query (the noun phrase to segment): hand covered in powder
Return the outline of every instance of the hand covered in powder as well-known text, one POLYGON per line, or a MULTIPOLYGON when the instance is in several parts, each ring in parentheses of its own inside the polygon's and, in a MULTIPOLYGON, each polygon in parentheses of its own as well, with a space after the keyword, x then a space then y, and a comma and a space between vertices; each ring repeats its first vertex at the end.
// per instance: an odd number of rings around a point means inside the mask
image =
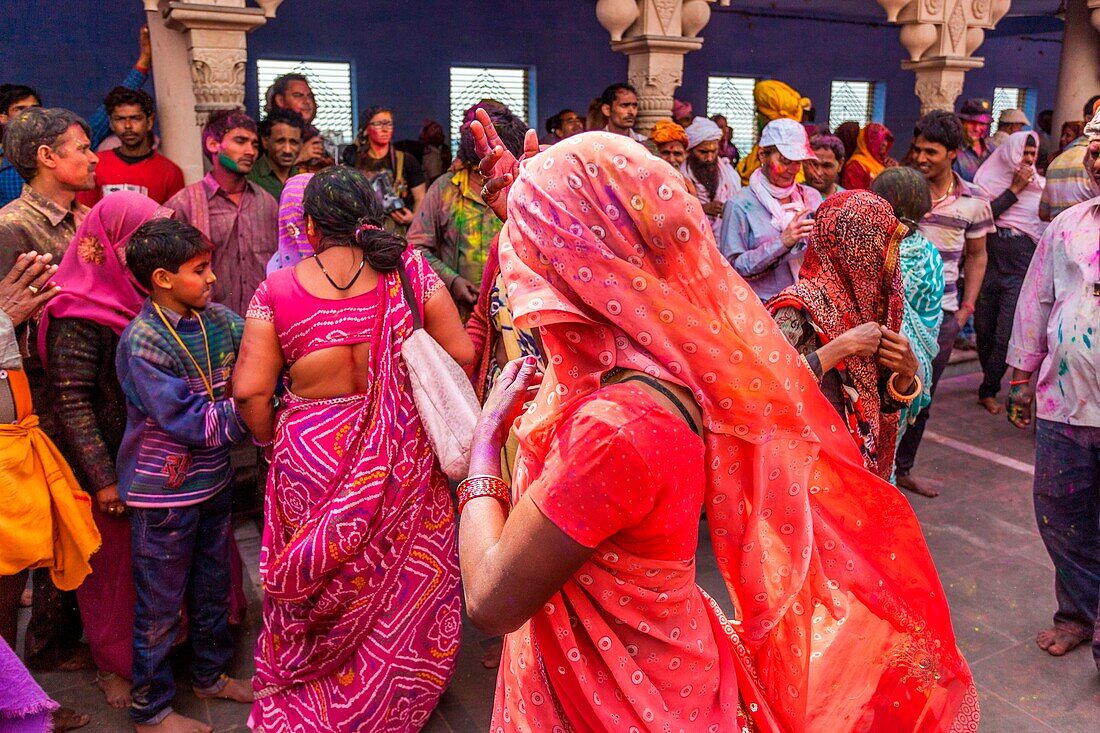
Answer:
POLYGON ((503 144, 488 113, 483 108, 475 111, 475 120, 471 122, 470 129, 474 139, 476 153, 480 157, 479 172, 486 181, 481 193, 484 201, 503 222, 507 219, 507 192, 518 173, 519 161, 537 155, 540 151, 537 134, 534 130, 528 130, 525 136, 523 157, 518 160, 503 144))
POLYGON ((496 378, 493 388, 486 400, 476 429, 471 458, 470 475, 498 475, 500 458, 500 450, 514 422, 521 412, 525 403, 531 400, 541 385, 542 377, 536 358, 530 356, 510 361, 496 378))

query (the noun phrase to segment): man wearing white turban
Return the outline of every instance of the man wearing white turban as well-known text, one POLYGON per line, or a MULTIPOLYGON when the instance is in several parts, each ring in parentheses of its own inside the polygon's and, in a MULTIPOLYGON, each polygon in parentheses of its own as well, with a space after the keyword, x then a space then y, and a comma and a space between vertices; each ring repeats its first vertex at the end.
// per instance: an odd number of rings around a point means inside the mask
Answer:
MULTIPOLYGON (((1054 566, 1057 610, 1051 627, 1038 632, 1037 645, 1052 656, 1061 656, 1078 645, 1091 642, 1093 659, 1100 669, 1100 472, 1100 364, 1097 325, 1100 321, 1100 273, 1097 268, 1097 242, 1100 237, 1100 196, 1075 205, 1058 215, 1042 234, 1032 258, 1017 303, 1007 362, 1013 369, 1008 400, 1008 420, 1022 429, 1031 423, 1033 403, 1038 420, 1033 495, 1039 531, 1054 566), (1038 370, 1034 392, 1030 380, 1038 370)), ((1100 186, 1100 113, 1084 129, 1087 146, 1083 164, 1092 181, 1100 186)))
POLYGON ((726 202, 735 196, 741 188, 740 177, 730 162, 718 155, 722 134, 721 128, 713 121, 704 117, 696 117, 685 130, 688 140, 688 154, 681 170, 685 177, 695 185, 696 194, 703 205, 703 209, 716 237, 720 234, 723 209, 726 202))

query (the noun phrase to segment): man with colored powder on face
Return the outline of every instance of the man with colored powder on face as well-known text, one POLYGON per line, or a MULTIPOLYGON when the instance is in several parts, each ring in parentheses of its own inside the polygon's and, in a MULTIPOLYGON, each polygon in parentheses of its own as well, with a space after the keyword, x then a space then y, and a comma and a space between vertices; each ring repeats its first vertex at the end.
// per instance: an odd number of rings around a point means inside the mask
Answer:
POLYGON ((301 152, 306 124, 299 113, 286 109, 277 108, 268 114, 258 127, 264 154, 253 166, 248 178, 261 186, 278 202, 287 179, 299 172, 295 166, 301 152))
POLYGON ((974 98, 964 102, 957 116, 962 123, 966 138, 966 144, 959 149, 954 165, 955 172, 966 182, 972 182, 977 170, 997 146, 988 137, 992 121, 992 108, 988 99, 974 98))
POLYGON ((721 231, 722 215, 725 205, 741 188, 740 178, 731 163, 719 155, 719 149, 722 138, 722 130, 716 123, 704 117, 696 117, 685 130, 688 141, 688 149, 686 159, 681 167, 681 172, 694 185, 696 195, 702 204, 703 210, 717 238, 721 231))
POLYGON ((306 77, 299 73, 288 73, 277 78, 268 89, 265 94, 265 113, 269 114, 276 109, 284 109, 299 113, 307 124, 312 124, 317 114, 317 105, 314 94, 306 77))
POLYGON ((806 184, 818 191, 824 199, 845 189, 839 185, 840 172, 845 160, 845 148, 840 138, 832 135, 819 134, 813 136, 810 140, 810 145, 817 158, 816 160, 808 160, 803 163, 803 172, 806 180, 806 184))
POLYGON ((240 110, 222 110, 214 113, 204 127, 202 137, 204 152, 212 164, 212 170, 200 181, 186 187, 167 202, 166 206, 176 211, 176 218, 194 226, 204 233, 215 245, 212 268, 217 278, 212 299, 243 315, 255 291, 266 275, 266 264, 278 247, 278 205, 274 198, 260 186, 247 178, 259 156, 259 139, 255 122, 240 110))
MULTIPOLYGON (((1100 241, 1100 196, 1067 209, 1050 224, 1036 248, 1017 305, 1007 362, 1013 369, 1007 403, 1009 421, 1021 429, 1030 426, 1033 404, 1037 419, 1034 500, 1038 528, 1054 567, 1057 608, 1051 628, 1038 632, 1036 644, 1055 657, 1091 640, 1093 658, 1100 671, 1100 264, 1096 242, 1100 241), (1039 371, 1034 392, 1029 380, 1039 371)), ((1083 166, 1100 187, 1100 113, 1084 129, 1088 143, 1083 166)))

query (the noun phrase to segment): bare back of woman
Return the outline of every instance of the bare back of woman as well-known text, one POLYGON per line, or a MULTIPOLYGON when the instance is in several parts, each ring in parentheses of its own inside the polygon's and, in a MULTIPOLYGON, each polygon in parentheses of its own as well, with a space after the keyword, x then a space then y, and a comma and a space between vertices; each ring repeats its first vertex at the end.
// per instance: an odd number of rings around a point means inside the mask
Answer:
MULTIPOLYGON (((367 392, 370 386, 368 382, 369 366, 372 356, 369 342, 347 345, 334 345, 311 352, 291 365, 289 371, 291 390, 303 398, 322 399, 367 392)), ((381 276, 368 265, 357 247, 332 247, 317 255, 302 261, 295 266, 294 274, 302 288, 314 297, 335 302, 360 298, 372 292, 378 287, 381 276), (345 287, 354 279, 350 287, 345 287)))

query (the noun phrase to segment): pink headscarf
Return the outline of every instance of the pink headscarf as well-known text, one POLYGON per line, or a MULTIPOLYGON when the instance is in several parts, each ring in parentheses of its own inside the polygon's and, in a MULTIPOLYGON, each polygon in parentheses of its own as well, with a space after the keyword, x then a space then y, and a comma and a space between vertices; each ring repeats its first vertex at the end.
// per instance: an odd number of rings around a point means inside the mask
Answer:
MULTIPOLYGON (((979 168, 974 177, 974 182, 989 199, 994 199, 1010 187, 1016 170, 1021 164, 1025 148, 1030 138, 1034 146, 1038 148, 1038 137, 1035 132, 1023 131, 1011 134, 979 168)), ((998 226, 1013 229, 1026 234, 1037 244, 1048 224, 1039 219, 1038 212, 1040 202, 1046 179, 1036 171, 1028 186, 1017 195, 1017 201, 995 219, 998 226)))
POLYGON ((141 309, 147 293, 134 279, 125 263, 125 250, 128 240, 139 226, 155 218, 170 218, 174 213, 144 195, 130 191, 118 191, 104 198, 94 206, 81 223, 52 282, 62 286, 62 291, 44 307, 37 345, 44 364, 46 360, 46 337, 49 321, 55 318, 81 318, 103 325, 120 334, 141 309))

